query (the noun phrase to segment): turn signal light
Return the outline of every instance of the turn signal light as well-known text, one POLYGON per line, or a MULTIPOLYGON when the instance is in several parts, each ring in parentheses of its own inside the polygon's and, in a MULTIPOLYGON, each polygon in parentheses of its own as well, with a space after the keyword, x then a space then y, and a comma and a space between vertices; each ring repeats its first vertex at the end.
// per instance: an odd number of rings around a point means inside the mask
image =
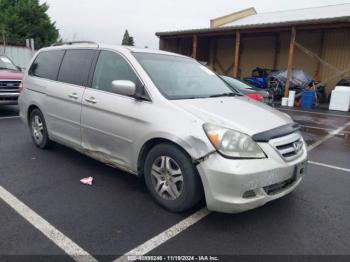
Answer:
POLYGON ((211 142, 216 146, 218 146, 220 142, 220 138, 218 133, 213 132, 209 132, 211 133, 208 133, 208 136, 211 142))

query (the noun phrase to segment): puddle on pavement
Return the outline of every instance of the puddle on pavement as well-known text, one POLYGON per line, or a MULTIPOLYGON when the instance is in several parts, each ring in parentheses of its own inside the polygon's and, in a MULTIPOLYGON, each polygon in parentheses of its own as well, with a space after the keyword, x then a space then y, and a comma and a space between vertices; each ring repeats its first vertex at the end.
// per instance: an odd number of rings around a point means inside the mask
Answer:
MULTIPOLYGON (((328 135, 334 131, 333 129, 322 129, 307 127, 301 127, 301 131, 304 139, 308 145, 310 145, 318 141, 324 137, 328 135)), ((350 132, 346 130, 344 130, 333 136, 335 137, 342 138, 346 144, 350 144, 350 132)))
POLYGON ((292 116, 293 119, 301 125, 310 126, 314 126, 331 129, 336 129, 345 124, 346 124, 347 120, 343 119, 325 118, 316 117, 308 116, 292 116))

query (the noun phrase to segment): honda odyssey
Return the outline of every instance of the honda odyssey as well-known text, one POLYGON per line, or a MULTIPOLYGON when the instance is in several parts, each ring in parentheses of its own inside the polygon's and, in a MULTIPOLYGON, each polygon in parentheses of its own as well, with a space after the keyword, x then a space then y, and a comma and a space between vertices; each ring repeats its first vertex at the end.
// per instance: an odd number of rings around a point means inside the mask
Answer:
POLYGON ((221 212, 236 213, 255 208, 289 193, 299 185, 305 172, 307 156, 306 146, 298 127, 289 116, 261 103, 236 93, 217 75, 193 59, 172 53, 127 47, 100 45, 89 42, 65 43, 40 50, 33 59, 24 76, 23 87, 19 100, 21 118, 28 125, 34 145, 42 149, 50 148, 56 143, 60 143, 98 160, 143 178, 152 197, 162 206, 174 212, 180 212, 191 208, 204 198, 208 209, 221 212))

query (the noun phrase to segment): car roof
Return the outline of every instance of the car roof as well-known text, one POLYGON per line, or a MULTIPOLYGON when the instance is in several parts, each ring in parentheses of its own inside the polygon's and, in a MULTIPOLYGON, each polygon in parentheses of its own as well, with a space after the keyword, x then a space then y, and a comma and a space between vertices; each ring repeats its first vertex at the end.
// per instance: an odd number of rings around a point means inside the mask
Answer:
POLYGON ((39 52, 53 50, 62 50, 87 48, 106 49, 113 50, 117 51, 121 53, 142 53, 159 54, 177 56, 181 57, 185 57, 185 56, 178 54, 164 51, 151 49, 147 48, 141 48, 129 46, 113 45, 104 44, 84 43, 78 43, 74 44, 67 44, 57 45, 49 47, 43 48, 39 52))

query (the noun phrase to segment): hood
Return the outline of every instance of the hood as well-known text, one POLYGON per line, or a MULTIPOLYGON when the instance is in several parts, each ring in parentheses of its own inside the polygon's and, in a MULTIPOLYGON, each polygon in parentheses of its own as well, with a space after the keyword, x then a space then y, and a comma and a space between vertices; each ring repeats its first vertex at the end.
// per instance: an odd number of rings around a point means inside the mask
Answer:
POLYGON ((21 71, 7 70, 0 70, 0 80, 22 80, 23 76, 23 73, 19 72, 21 71))
POLYGON ((205 122, 214 124, 242 132, 251 136, 258 133, 282 126, 293 122, 293 120, 287 115, 278 111, 271 107, 264 104, 245 97, 221 97, 217 98, 194 99, 178 100, 171 100, 174 104, 205 122))

